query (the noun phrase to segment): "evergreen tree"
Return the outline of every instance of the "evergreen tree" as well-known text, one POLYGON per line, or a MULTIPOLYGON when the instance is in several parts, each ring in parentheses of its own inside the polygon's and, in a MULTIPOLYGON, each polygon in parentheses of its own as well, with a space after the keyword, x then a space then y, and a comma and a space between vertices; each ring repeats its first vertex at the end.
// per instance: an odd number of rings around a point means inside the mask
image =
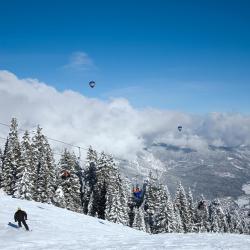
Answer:
POLYGON ((239 233, 247 234, 250 234, 250 225, 249 220, 247 220, 244 216, 240 216, 240 218, 241 224, 243 228, 242 233, 240 230, 239 233))
POLYGON ((189 191, 187 195, 188 207, 188 211, 190 219, 190 222, 192 226, 191 232, 195 231, 194 230, 194 229, 193 226, 194 228, 195 212, 193 198, 193 196, 190 188, 189 187, 189 191))
POLYGON ((62 186, 58 186, 55 192, 53 199, 53 204, 57 206, 62 208, 66 208, 67 204, 66 206, 66 201, 63 190, 62 186))
POLYGON ((123 186, 122 180, 119 174, 116 179, 115 178, 114 183, 110 183, 107 187, 107 194, 106 203, 105 216, 108 220, 116 223, 120 223, 124 225, 128 225, 129 218, 128 217, 128 197, 126 192, 123 186))
MULTIPOLYGON (((96 151, 91 148, 93 147, 90 146, 87 153, 87 158, 86 165, 85 169, 83 173, 82 186, 82 196, 83 212, 86 214, 88 214, 88 206, 90 199, 91 195, 93 192, 96 185, 97 179, 96 174, 98 162, 98 156, 96 151)), ((96 211, 92 211, 90 212, 91 214, 94 213, 94 215, 96 211)))
POLYGON ((188 203, 185 191, 183 187, 180 183, 177 189, 175 199, 175 205, 178 210, 180 214, 181 219, 183 226, 184 231, 187 232, 191 232, 192 230, 191 218, 190 215, 188 207, 188 203))
POLYGON ((98 210, 94 207, 95 203, 94 194, 92 191, 89 201, 88 206, 88 211, 87 215, 95 217, 94 216, 96 215, 97 211, 98 210))
POLYGON ((219 205, 217 209, 217 213, 219 218, 219 224, 220 232, 229 232, 229 226, 227 222, 226 216, 222 207, 220 203, 219 204, 219 205))
POLYGON ((106 183, 106 195, 105 214, 105 218, 110 221, 127 225, 129 224, 128 211, 128 196, 124 188, 121 176, 120 176, 117 168, 114 162, 113 157, 109 155, 108 157, 107 155, 107 164, 103 170, 106 172, 103 176, 107 176, 106 183))
POLYGON ((175 217, 173 205, 169 192, 167 187, 162 187, 164 186, 160 184, 158 194, 161 201, 161 202, 154 217, 155 224, 153 233, 155 233, 170 232, 168 233, 174 232, 177 230, 177 226, 175 221, 175 217))
POLYGON ((148 181, 146 189, 144 201, 145 217, 146 228, 148 233, 153 233, 155 225, 154 217, 155 217, 159 204, 159 200, 157 196, 159 195, 158 188, 156 181, 156 179, 153 175, 151 171, 150 171, 148 179, 148 181))
POLYGON ((6 173, 6 169, 4 172, 4 166, 3 165, 6 154, 7 156, 8 144, 8 137, 7 137, 4 148, 4 151, 1 156, 1 177, 0 177, 1 179, 0 188, 3 188, 4 190, 4 173, 5 171, 6 173))
POLYGON ((2 165, 3 157, 1 147, 0 149, 0 189, 2 186, 2 165))
POLYGON ((219 219, 215 206, 211 206, 210 209, 210 218, 211 228, 211 232, 215 232, 216 233, 220 231, 219 224, 219 219))
POLYGON ((85 201, 88 200, 85 205, 85 213, 92 216, 98 216, 98 218, 105 219, 117 223, 121 223, 128 226, 129 217, 128 219, 128 195, 123 183, 122 179, 114 162, 113 157, 109 156, 102 152, 97 162, 97 168, 95 164, 90 164, 85 172, 85 197, 85 201), (86 195, 87 191, 89 195, 86 195))
POLYGON ((22 167, 21 154, 20 144, 19 142, 17 128, 18 126, 17 121, 14 117, 11 121, 10 131, 8 137, 5 147, 3 160, 2 173, 3 171, 2 180, 2 185, 5 192, 9 195, 13 195, 15 192, 15 185, 17 181, 20 177, 20 172, 22 171, 23 165, 22 167))
POLYGON ((40 202, 50 203, 51 202, 55 192, 55 184, 56 180, 55 169, 55 165, 53 156, 52 151, 45 136, 42 134, 42 130, 38 125, 37 130, 35 135, 32 140, 33 141, 32 146, 34 154, 33 153, 34 160, 35 174, 35 178, 33 199, 40 202))
POLYGON ((197 232, 209 232, 210 230, 209 212, 208 209, 208 203, 205 199, 203 195, 201 195, 201 197, 197 204, 195 211, 194 224, 195 222, 195 228, 197 232))
POLYGON ((118 222, 124 225, 129 225, 129 194, 130 196, 129 190, 129 186, 127 181, 120 176, 120 173, 118 176, 118 186, 120 197, 119 197, 121 205, 119 213, 118 222))
POLYGON ((63 206, 64 207, 72 211, 78 212, 82 212, 81 195, 80 189, 81 187, 79 178, 77 174, 77 170, 78 166, 77 159, 75 155, 70 153, 66 148, 59 162, 58 173, 58 179, 57 183, 59 189, 63 194, 64 199, 63 206), (63 176, 66 172, 68 176, 63 176))
POLYGON ((14 194, 15 197, 18 198, 24 199, 31 200, 34 193, 34 175, 35 169, 33 163, 33 154, 30 140, 28 131, 27 130, 24 134, 23 139, 21 143, 21 150, 22 168, 19 172, 19 177, 16 182, 16 190, 14 194))
POLYGON ((134 221, 132 227, 135 229, 140 230, 146 232, 146 227, 144 217, 144 212, 142 208, 140 206, 139 208, 135 207, 134 210, 135 208, 135 212, 134 221))
POLYGON ((103 152, 102 151, 98 160, 97 165, 98 165, 96 173, 96 182, 94 190, 95 202, 95 207, 94 205, 95 210, 94 213, 98 212, 98 217, 102 219, 105 219, 106 215, 105 213, 106 209, 107 197, 107 188, 109 181, 109 179, 112 174, 112 169, 108 162, 108 156, 103 152))
MULTIPOLYGON (((96 175, 95 184, 93 188, 93 195, 94 205, 93 203, 91 214, 94 214, 93 215, 97 213, 99 218, 103 219, 107 219, 106 217, 107 209, 106 211, 107 199, 107 192, 108 186, 110 182, 110 176, 112 176, 112 167, 110 166, 108 156, 103 152, 102 152, 99 159, 97 164, 98 166, 95 173, 96 175)), ((111 192, 111 190, 109 187, 109 192, 111 192)))
POLYGON ((228 232, 229 228, 228 229, 228 224, 224 212, 218 199, 214 199, 210 205, 209 210, 210 214, 211 230, 213 232, 228 232))
POLYGON ((176 232, 179 233, 183 233, 185 231, 183 226, 183 222, 182 220, 180 211, 178 207, 174 204, 174 208, 176 221, 176 232))
POLYGON ((226 217, 230 233, 240 233, 238 234, 248 233, 247 225, 246 224, 244 220, 244 218, 242 218, 237 210, 232 210, 234 211, 227 211, 226 213, 226 217))
POLYGON ((176 217, 174 209, 174 207, 171 196, 168 190, 167 186, 164 188, 166 189, 167 201, 165 208, 165 213, 166 221, 165 228, 165 232, 169 233, 176 232, 178 227, 176 221, 176 217))
POLYGON ((86 161, 87 159, 87 167, 91 167, 90 166, 93 162, 96 166, 98 162, 98 156, 97 151, 92 148, 92 146, 89 146, 89 148, 87 154, 86 161))
POLYGON ((179 230, 181 231, 182 229, 179 224, 179 227, 178 224, 176 221, 176 216, 173 203, 170 195, 168 195, 168 201, 167 199, 166 209, 165 211, 166 217, 165 232, 169 233, 176 232, 179 230))

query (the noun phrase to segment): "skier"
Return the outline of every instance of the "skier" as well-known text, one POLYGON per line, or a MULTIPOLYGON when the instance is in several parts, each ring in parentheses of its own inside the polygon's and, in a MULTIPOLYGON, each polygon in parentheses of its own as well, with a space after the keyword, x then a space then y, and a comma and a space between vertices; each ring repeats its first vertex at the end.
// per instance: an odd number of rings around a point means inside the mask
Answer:
POLYGON ((19 207, 16 212, 14 216, 15 223, 16 222, 18 222, 18 226, 21 227, 22 227, 21 223, 22 223, 27 231, 29 231, 29 228, 25 221, 26 219, 27 221, 27 213, 25 211, 21 210, 21 208, 19 207))

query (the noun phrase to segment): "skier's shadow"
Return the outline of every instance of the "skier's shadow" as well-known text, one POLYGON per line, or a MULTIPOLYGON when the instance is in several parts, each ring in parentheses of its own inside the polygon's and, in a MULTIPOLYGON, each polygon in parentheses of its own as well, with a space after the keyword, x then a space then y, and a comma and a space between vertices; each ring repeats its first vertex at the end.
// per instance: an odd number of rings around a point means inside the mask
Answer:
POLYGON ((41 209, 45 209, 45 208, 38 206, 37 207, 41 209))
POLYGON ((99 223, 104 225, 108 226, 110 226, 101 221, 98 221, 99 223))

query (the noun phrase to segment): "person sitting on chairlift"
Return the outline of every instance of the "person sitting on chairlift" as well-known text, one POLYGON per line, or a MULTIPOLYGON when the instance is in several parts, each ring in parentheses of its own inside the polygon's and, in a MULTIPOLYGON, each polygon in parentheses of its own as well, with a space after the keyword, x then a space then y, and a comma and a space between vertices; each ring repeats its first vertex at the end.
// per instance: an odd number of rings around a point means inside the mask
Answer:
POLYGON ((139 199, 141 198, 141 191, 138 186, 137 187, 133 189, 134 196, 139 199))
POLYGON ((70 175, 69 171, 65 170, 64 170, 61 176, 62 179, 66 179, 66 178, 70 177, 70 175))

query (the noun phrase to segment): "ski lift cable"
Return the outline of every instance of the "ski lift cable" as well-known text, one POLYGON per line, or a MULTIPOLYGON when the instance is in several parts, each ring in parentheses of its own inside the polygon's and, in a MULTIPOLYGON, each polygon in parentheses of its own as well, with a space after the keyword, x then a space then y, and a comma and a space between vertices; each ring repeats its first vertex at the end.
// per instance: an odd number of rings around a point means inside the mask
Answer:
MULTIPOLYGON (((52 151, 53 154, 63 156, 63 154, 61 153, 57 153, 59 152, 52 151)), ((6 141, 6 138, 0 137, 0 140, 2 140, 6 141)))
POLYGON ((11 126, 4 123, 1 123, 0 121, 0 125, 4 126, 9 128, 11 126))
MULTIPOLYGON (((81 150, 85 150, 87 151, 88 149, 83 148, 79 146, 75 145, 62 141, 45 136, 48 140, 52 140, 56 142, 62 143, 62 144, 77 148, 78 148, 78 159, 80 162, 81 156, 81 150)), ((58 153, 53 150, 52 152, 54 155, 58 155, 63 156, 63 154, 62 153, 58 153)), ((0 122, 0 125, 10 128, 10 125, 3 123, 0 122)), ((6 141, 6 138, 0 136, 0 140, 6 141)), ((24 132, 27 130, 21 129, 17 129, 24 132)), ((30 131, 34 134, 35 134, 35 131, 30 131)))
MULTIPOLYGON (((84 164, 84 160, 81 159, 81 156, 79 156, 75 159, 77 159, 77 163, 80 164, 84 164)), ((52 149, 52 154, 55 155, 60 156, 64 156, 64 154, 62 153, 56 152, 53 150, 52 149)))
MULTIPOLYGON (((77 148, 80 150, 85 150, 87 151, 88 149, 75 145, 69 143, 56 139, 45 136, 47 139, 53 141, 64 144, 65 145, 66 145, 77 148)), ((5 126, 10 128, 10 125, 0 122, 0 125, 5 126)), ((26 131, 26 130, 19 128, 21 129, 17 129, 24 132, 26 131)), ((32 131, 33 134, 36 132, 32 131)))
POLYGON ((54 151, 51 152, 55 155, 58 155, 63 156, 63 154, 62 153, 58 153, 54 151))
MULTIPOLYGON (((63 154, 62 153, 58 153, 54 151, 53 152, 52 150, 53 154, 60 155, 62 156, 63 154)), ((2 137, 0 137, 0 140, 6 141, 6 138, 2 137)))
MULTIPOLYGON (((64 156, 64 154, 56 151, 54 150, 52 150, 52 152, 55 156, 56 155, 64 156)), ((77 157, 79 161, 80 158, 81 160, 81 154, 77 157)))

